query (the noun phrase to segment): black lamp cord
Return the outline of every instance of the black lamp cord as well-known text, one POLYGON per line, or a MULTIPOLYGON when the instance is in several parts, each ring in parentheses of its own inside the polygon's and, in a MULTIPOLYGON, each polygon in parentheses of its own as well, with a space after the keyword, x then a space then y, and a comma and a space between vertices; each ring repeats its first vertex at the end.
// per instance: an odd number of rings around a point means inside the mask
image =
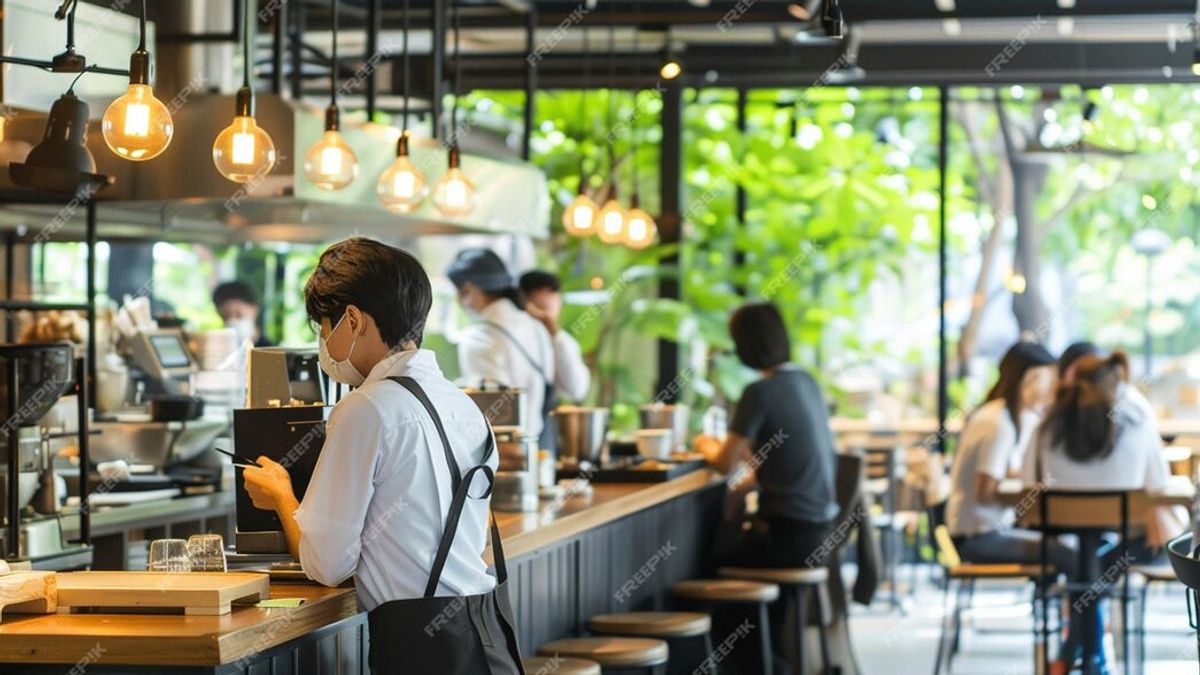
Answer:
POLYGON ((458 125, 461 73, 460 34, 461 30, 458 1, 452 0, 454 40, 454 51, 453 94, 454 98, 452 111, 451 132, 452 146, 458 147, 458 140, 457 135, 458 125))
POLYGON ((338 0, 331 0, 332 24, 332 40, 330 70, 330 85, 331 107, 336 108, 337 104, 338 49, 338 32, 339 4, 338 0))
POLYGON ((242 25, 243 49, 243 87, 248 89, 250 86, 250 66, 249 27, 248 12, 251 11, 250 4, 245 2, 243 16, 241 17, 242 25))
POLYGON ((638 137, 639 127, 639 115, 640 109, 638 103, 640 78, 641 74, 640 43, 640 6, 635 2, 634 7, 633 47, 632 51, 635 57, 632 93, 632 100, 633 108, 631 120, 631 145, 632 177, 631 206, 635 208, 639 207, 639 182, 638 159, 639 141, 638 137))
POLYGON ((139 40, 138 51, 145 51, 146 47, 146 18, 147 14, 146 9, 146 0, 141 0, 140 6, 139 27, 139 40))
POLYGON ((608 50, 608 83, 606 121, 606 126, 609 130, 608 141, 608 148, 610 176, 610 189, 609 194, 610 198, 615 198, 617 193, 616 177, 617 177, 614 142, 612 134, 613 122, 615 115, 614 107, 615 71, 615 3, 609 3, 608 50))
POLYGON ((580 173, 578 193, 584 194, 587 186, 586 155, 582 142, 585 138, 590 139, 591 129, 587 122, 586 105, 591 74, 589 29, 583 26, 582 31, 583 61, 583 74, 582 78, 583 88, 578 113, 580 148, 580 173))
POLYGON ((409 105, 410 77, 409 35, 410 25, 409 18, 410 0, 403 0, 402 34, 402 86, 403 104, 401 129, 403 138, 407 133, 407 127, 409 112, 409 105))

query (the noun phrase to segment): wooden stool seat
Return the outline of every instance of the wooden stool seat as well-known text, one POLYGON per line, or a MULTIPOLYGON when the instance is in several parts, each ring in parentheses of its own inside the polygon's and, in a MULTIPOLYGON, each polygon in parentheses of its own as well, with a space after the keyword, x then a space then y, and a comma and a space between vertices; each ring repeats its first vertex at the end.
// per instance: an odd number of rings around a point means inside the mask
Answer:
POLYGON ((717 571, 721 576, 735 579, 787 585, 809 585, 822 584, 828 580, 828 571, 826 567, 806 568, 760 568, 738 567, 722 567, 717 571))
POLYGON ((626 635, 642 637, 667 638, 679 638, 699 636, 706 634, 711 630, 711 619, 708 614, 699 612, 630 612, 600 615, 593 617, 589 624, 593 632, 611 635, 626 635))
POLYGON ((1054 569, 1051 565, 1044 569, 1040 565, 1034 564, 1008 563, 962 563, 946 569, 952 578, 1035 578, 1053 575, 1054 569))
POLYGON ((558 657, 529 657, 521 659, 527 675, 601 675, 600 666, 593 661, 572 658, 558 657))
POLYGON ((689 580, 680 582, 674 586, 674 593, 679 596, 691 599, 709 602, 762 603, 774 602, 779 596, 780 590, 777 584, 735 579, 708 579, 704 580, 689 580))
POLYGON ((1130 572, 1134 572, 1144 577, 1149 581, 1154 582, 1168 582, 1177 580, 1177 576, 1170 564, 1164 565, 1135 565, 1130 568, 1130 572))
POLYGON ((669 652, 667 644, 663 640, 626 637, 587 637, 560 639, 543 644, 538 650, 538 655, 551 657, 559 656, 591 660, 603 667, 634 668, 656 666, 667 662, 669 652))

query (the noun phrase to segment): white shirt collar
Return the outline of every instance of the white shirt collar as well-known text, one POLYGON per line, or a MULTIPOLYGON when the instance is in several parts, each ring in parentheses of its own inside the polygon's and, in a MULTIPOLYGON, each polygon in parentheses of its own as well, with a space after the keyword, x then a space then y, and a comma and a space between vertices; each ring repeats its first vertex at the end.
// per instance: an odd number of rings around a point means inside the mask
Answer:
POLYGON ((434 352, 426 349, 400 351, 388 356, 375 365, 363 380, 362 386, 391 377, 408 375, 413 376, 433 374, 441 374, 434 352))
POLYGON ((484 320, 503 325, 506 325, 506 318, 523 313, 509 298, 499 298, 484 308, 480 314, 484 320))

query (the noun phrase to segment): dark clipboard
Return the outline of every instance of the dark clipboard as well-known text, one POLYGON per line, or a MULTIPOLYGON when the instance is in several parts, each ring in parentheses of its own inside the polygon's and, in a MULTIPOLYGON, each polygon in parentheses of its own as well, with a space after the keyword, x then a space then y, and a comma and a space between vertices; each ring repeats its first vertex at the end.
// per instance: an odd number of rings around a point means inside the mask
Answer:
MULTIPOLYGON (((235 409, 233 416, 234 452, 251 459, 264 455, 282 464, 288 469, 297 500, 302 500, 315 468, 325 437, 326 418, 329 408, 325 406, 300 406, 294 407, 235 409)), ((255 508, 244 488, 243 472, 239 468, 236 472, 237 528, 240 532, 282 531, 282 525, 275 512, 255 508)))

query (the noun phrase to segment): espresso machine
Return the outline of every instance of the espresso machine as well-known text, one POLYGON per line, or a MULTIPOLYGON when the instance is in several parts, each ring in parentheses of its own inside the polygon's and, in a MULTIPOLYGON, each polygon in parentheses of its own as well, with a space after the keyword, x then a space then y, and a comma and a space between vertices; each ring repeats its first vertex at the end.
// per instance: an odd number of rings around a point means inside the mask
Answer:
MULTIPOLYGON (((330 408, 326 406, 328 383, 321 372, 316 351, 276 348, 256 348, 248 354, 247 407, 233 410, 233 451, 249 459, 264 455, 288 467, 296 499, 302 499, 324 443, 326 422, 330 408)), ((286 557, 288 549, 280 521, 274 512, 255 508, 245 490, 242 472, 236 472, 236 559, 253 562, 255 556, 286 557)))
MULTIPOLYGON (((0 345, 0 410, 4 411, 6 421, 0 427, 7 453, 1 489, 4 523, 0 546, 4 560, 27 561, 36 569, 70 569, 85 566, 91 562, 91 547, 66 542, 61 519, 64 494, 54 470, 52 443, 58 447, 63 439, 76 437, 82 468, 87 456, 88 423, 85 407, 79 405, 77 375, 80 371, 75 359, 73 346, 69 343, 0 345), (68 430, 69 422, 50 412, 72 407, 76 411, 75 429, 68 430), (60 399, 74 398, 74 406, 57 406, 60 399)), ((86 512, 79 517, 86 521, 86 512)))
POLYGON ((527 433, 524 417, 525 401, 525 391, 518 389, 489 386, 475 388, 465 388, 464 392, 476 403, 492 426, 499 455, 499 464, 492 495, 492 506, 500 511, 529 512, 536 511, 538 507, 538 472, 539 450, 537 437, 527 433))

